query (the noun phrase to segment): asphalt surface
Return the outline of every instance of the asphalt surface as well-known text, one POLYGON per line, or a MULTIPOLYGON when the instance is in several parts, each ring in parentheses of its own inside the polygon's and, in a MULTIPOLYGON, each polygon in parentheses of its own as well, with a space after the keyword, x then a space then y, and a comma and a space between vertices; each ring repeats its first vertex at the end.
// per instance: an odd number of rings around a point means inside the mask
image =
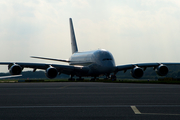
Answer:
POLYGON ((91 120, 108 120, 125 119, 138 120, 142 119, 149 120, 170 120, 168 119, 176 120, 180 120, 180 85, 164 84, 140 84, 118 83, 109 83, 87 82, 59 82, 55 83, 0 83, 0 120, 50 120, 64 120, 69 119, 76 120, 74 119, 91 120))

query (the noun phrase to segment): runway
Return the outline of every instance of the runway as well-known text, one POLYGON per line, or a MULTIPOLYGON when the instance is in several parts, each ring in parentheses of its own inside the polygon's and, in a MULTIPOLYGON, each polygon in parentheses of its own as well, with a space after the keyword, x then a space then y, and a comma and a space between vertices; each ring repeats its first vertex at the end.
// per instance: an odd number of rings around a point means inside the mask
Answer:
POLYGON ((59 82, 53 83, 0 83, 0 120, 33 120, 31 119, 38 120, 47 120, 51 119, 56 120, 63 119, 61 120, 73 119, 71 120, 79 119, 85 120, 97 119, 104 120, 127 119, 136 120, 143 119, 150 120, 155 119, 159 120, 161 119, 165 120, 174 119, 172 120, 180 119, 180 85, 166 84, 141 84, 119 83, 109 83, 87 82, 59 82))

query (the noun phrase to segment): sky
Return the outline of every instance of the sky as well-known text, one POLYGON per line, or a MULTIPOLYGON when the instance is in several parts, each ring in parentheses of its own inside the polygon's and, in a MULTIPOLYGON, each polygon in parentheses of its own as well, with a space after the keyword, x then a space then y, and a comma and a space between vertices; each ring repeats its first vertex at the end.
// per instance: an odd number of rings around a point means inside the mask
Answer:
MULTIPOLYGON (((116 64, 116 65, 120 65, 134 63, 161 62, 180 62, 180 5, 180 0, 31 0, 27 1, 23 0, 0 0, 0 17, 1 15, 0 24, 0 62, 31 62, 44 63, 65 64, 61 62, 56 62, 29 58, 32 56, 39 56, 63 59, 70 58, 71 54, 69 18, 72 18, 73 22, 79 51, 87 51, 99 49, 105 49, 109 51, 113 54, 116 64)), ((7 66, 0 66, 0 72, 7 72, 7 66)))

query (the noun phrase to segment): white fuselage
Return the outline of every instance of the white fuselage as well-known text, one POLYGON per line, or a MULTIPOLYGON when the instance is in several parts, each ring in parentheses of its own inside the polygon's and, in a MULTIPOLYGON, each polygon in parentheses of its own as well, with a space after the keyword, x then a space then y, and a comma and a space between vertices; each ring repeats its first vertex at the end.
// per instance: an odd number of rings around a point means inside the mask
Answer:
POLYGON ((102 49, 99 50, 90 51, 84 52, 77 52, 72 55, 69 60, 70 61, 70 65, 85 66, 86 66, 90 69, 89 70, 88 74, 84 75, 81 76, 94 76, 107 75, 113 72, 115 68, 115 63, 114 59, 112 55, 109 51, 102 49))

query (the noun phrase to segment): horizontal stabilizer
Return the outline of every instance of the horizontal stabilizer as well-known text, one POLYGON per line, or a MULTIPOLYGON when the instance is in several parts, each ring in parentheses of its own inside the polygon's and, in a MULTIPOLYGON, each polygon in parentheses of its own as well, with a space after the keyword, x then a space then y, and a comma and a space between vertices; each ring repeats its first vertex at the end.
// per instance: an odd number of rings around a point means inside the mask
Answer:
POLYGON ((47 58, 41 57, 31 56, 31 58, 43 59, 48 60, 56 61, 67 62, 71 62, 68 60, 56 59, 51 58, 47 58))

